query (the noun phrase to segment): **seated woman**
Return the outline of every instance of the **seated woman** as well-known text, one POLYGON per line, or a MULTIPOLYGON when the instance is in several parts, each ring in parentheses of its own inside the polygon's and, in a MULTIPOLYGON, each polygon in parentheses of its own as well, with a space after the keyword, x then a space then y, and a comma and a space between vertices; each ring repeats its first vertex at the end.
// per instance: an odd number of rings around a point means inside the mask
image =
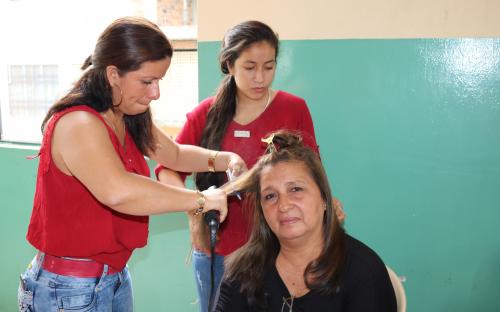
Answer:
POLYGON ((226 270, 218 293, 215 311, 371 311, 389 312, 396 311, 395 295, 384 263, 374 251, 359 241, 345 233, 334 212, 330 187, 323 167, 317 154, 303 145, 300 136, 292 133, 280 131, 263 140, 268 144, 267 154, 262 156, 253 168, 239 179, 226 186, 226 191, 244 190, 248 193, 248 200, 254 211, 254 224, 250 240, 226 259, 226 270))

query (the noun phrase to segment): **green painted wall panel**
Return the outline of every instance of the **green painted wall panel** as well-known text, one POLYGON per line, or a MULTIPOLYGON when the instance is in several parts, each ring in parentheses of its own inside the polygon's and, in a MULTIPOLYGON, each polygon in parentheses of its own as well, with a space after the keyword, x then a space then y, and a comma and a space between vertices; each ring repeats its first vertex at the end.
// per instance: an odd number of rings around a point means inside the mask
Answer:
MULTIPOLYGON (((500 39, 418 39, 414 40, 338 40, 282 41, 274 87, 300 95, 308 101, 314 120, 323 159, 336 194, 344 203, 347 214, 346 229, 352 234, 372 246, 395 271, 407 278, 405 284, 409 302, 409 311, 500 311, 499 285, 500 241, 500 143, 500 39)), ((216 62, 219 42, 199 43, 200 77, 200 99, 211 94, 220 77, 216 62)))
POLYGON ((29 261, 34 256, 34 250, 26 241, 25 237, 30 217, 33 198, 38 161, 34 160, 28 160, 24 157, 31 155, 35 155, 38 151, 31 149, 21 149, 5 148, 0 145, 0 209, 2 216, 0 219, 0 246, 2 253, 0 264, 0 311, 12 312, 17 311, 17 289, 19 282, 19 276, 21 272, 25 270, 29 261))

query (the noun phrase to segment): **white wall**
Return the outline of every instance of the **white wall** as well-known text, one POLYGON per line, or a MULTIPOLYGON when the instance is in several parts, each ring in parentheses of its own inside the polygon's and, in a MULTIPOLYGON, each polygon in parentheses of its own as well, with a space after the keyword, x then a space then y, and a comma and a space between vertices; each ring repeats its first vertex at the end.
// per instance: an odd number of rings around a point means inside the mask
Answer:
POLYGON ((350 38, 436 38, 459 37, 500 37, 500 1, 496 0, 386 0, 382 1, 366 0, 313 0, 309 1, 299 0, 199 0, 198 36, 200 41, 215 41, 220 40, 225 31, 233 25, 245 20, 258 19, 271 25, 279 34, 281 39, 327 39, 350 38))

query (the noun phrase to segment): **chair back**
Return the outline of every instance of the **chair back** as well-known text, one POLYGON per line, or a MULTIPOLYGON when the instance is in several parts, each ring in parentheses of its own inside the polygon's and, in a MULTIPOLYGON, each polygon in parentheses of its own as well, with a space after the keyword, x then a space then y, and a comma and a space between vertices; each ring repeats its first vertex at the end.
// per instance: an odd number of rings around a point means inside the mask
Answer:
POLYGON ((406 298, 405 290, 404 288, 400 278, 390 267, 386 266, 395 294, 397 302, 397 311, 400 312, 406 312, 406 303, 407 305, 406 298))

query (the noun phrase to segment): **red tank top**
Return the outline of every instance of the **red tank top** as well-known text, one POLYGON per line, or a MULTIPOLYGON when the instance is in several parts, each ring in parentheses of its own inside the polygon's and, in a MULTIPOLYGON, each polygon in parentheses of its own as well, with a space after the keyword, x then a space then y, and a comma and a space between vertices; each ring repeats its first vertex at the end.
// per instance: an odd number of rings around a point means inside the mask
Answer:
POLYGON ((84 258, 89 258, 101 263, 107 264, 117 269, 122 269, 126 264, 134 249, 145 246, 147 242, 149 217, 145 216, 133 216, 120 213, 100 203, 76 177, 67 175, 58 169, 51 156, 51 140, 56 123, 64 114, 74 111, 86 111, 98 117, 106 126, 113 145, 127 171, 150 177, 150 171, 144 158, 131 137, 126 133, 125 142, 126 150, 122 147, 113 131, 105 122, 98 112, 87 106, 76 106, 54 114, 47 124, 39 154, 39 163, 33 209, 27 235, 27 239, 35 248, 51 255, 84 258))

